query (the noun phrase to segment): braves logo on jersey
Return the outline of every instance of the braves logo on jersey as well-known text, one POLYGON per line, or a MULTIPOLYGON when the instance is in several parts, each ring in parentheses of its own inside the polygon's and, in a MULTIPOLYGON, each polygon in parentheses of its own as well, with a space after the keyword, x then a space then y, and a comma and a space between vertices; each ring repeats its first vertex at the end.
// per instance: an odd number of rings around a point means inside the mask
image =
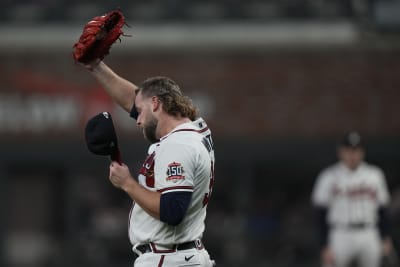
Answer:
POLYGON ((357 185, 352 187, 346 188, 342 188, 335 184, 332 189, 332 193, 334 197, 347 197, 352 199, 359 198, 368 198, 374 201, 377 201, 377 190, 373 188, 369 187, 365 185, 357 185))
POLYGON ((155 182, 154 175, 154 162, 155 152, 152 152, 154 153, 148 155, 139 171, 139 176, 142 175, 144 176, 145 183, 147 187, 155 188, 154 187, 155 182))

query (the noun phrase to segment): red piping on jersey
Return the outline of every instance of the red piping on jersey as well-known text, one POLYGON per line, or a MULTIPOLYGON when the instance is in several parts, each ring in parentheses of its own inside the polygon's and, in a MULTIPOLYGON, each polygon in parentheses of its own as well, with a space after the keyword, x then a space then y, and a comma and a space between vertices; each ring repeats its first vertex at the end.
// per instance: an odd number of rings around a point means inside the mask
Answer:
POLYGON ((179 129, 172 132, 163 138, 160 138, 163 140, 170 136, 172 134, 177 132, 188 131, 200 133, 202 133, 210 129, 207 127, 204 128, 200 130, 190 129, 179 129))
POLYGON ((162 266, 164 261, 165 255, 161 255, 160 261, 158 265, 158 267, 161 267, 162 266))
POLYGON ((170 187, 157 190, 157 191, 161 193, 169 190, 182 189, 186 189, 193 190, 193 186, 177 186, 173 187, 170 187))
POLYGON ((172 132, 173 133, 183 131, 192 131, 200 133, 207 131, 209 128, 207 127, 204 128, 200 130, 190 129, 179 129, 172 132))

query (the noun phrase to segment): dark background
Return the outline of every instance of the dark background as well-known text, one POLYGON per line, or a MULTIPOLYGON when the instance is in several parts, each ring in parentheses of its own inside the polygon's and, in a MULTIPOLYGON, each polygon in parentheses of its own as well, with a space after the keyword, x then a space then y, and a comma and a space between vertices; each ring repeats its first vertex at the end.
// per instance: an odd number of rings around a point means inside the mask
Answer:
POLYGON ((213 132, 216 151, 216 181, 208 212, 204 243, 219 266, 318 266, 319 255, 313 210, 310 204, 310 194, 316 177, 321 169, 336 161, 335 141, 344 133, 354 129, 360 131, 366 141, 367 161, 381 167, 385 172, 392 199, 389 209, 392 221, 392 233, 395 246, 400 248, 400 167, 399 88, 400 84, 399 1, 305 1, 263 1, 259 0, 243 1, 131 1, 122 3, 107 1, 1 1, 0 8, 0 115, 0 266, 14 267, 113 266, 132 266, 132 254, 127 235, 127 222, 131 201, 126 195, 113 187, 108 180, 108 158, 91 155, 84 144, 83 131, 87 119, 103 111, 111 112, 118 132, 123 158, 135 174, 146 155, 147 145, 135 124, 121 109, 115 106, 87 71, 74 63, 71 56, 72 46, 79 36, 84 22, 119 5, 124 12, 130 25, 123 30, 132 35, 115 44, 105 61, 119 74, 138 84, 149 76, 166 75, 177 81, 184 92, 193 98, 213 132))

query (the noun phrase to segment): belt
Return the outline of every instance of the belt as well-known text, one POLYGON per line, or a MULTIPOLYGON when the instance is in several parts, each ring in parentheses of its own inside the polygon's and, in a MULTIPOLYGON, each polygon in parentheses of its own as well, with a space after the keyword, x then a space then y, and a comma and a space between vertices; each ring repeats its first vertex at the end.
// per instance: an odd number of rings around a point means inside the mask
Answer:
POLYGON ((142 254, 150 252, 157 253, 170 253, 178 251, 191 249, 195 248, 200 250, 204 248, 202 241, 198 239, 198 240, 191 241, 183 243, 170 245, 158 245, 154 243, 150 243, 139 245, 133 248, 133 250, 138 256, 142 254))
POLYGON ((362 229, 369 228, 373 225, 366 223, 349 223, 347 224, 338 224, 333 226, 333 228, 346 229, 362 229))

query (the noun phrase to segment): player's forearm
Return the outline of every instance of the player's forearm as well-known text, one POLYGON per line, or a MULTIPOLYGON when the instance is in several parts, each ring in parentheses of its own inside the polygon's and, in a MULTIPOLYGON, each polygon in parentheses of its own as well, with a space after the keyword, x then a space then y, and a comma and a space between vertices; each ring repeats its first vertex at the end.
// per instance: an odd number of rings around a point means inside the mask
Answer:
POLYGON ((150 215, 155 218, 159 220, 160 218, 160 201, 161 193, 148 190, 131 178, 122 188, 131 198, 133 200, 143 209, 150 215))
POLYGON ((128 112, 130 112, 133 106, 135 97, 135 89, 137 89, 137 86, 131 82, 123 78, 118 75, 110 68, 103 62, 101 62, 92 69, 92 73, 97 80, 103 87, 106 92, 110 95, 115 102, 128 112))

